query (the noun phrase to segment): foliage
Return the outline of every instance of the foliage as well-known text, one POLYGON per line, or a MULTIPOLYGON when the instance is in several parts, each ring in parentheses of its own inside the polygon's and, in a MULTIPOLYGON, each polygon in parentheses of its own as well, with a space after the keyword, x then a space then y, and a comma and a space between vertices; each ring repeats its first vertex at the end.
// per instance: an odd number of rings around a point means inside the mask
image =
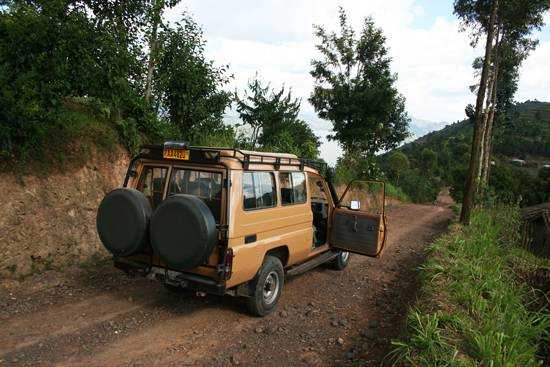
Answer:
POLYGON ((379 168, 378 164, 375 157, 362 155, 355 153, 345 153, 344 155, 338 158, 335 170, 335 182, 341 184, 346 184, 353 180, 362 180, 379 179, 383 178, 383 174, 379 168))
POLYGON ((177 132, 180 139, 191 140, 197 131, 206 131, 220 127, 224 111, 231 101, 231 94, 222 89, 229 80, 226 74, 226 67, 215 68, 212 61, 207 60, 204 55, 205 41, 200 27, 188 16, 184 14, 183 20, 172 27, 165 27, 159 36, 158 64, 155 73, 156 111, 162 117, 166 117, 177 132))
POLYGON ((248 84, 248 88, 242 97, 237 96, 236 102, 238 111, 242 121, 250 127, 252 134, 248 144, 253 149, 267 150, 293 153, 299 156, 309 158, 317 158, 319 154, 320 141, 306 122, 299 119, 298 114, 300 106, 300 100, 292 97, 291 91, 286 91, 284 86, 277 91, 272 90, 269 83, 264 84, 257 75, 248 84))
POLYGON ((35 160, 48 157, 51 151, 62 149, 61 155, 71 155, 68 147, 82 136, 72 128, 73 121, 59 119, 75 115, 68 111, 78 110, 91 115, 86 118, 79 118, 79 126, 85 131, 84 120, 96 128, 98 123, 104 124, 103 130, 116 131, 121 142, 133 153, 141 143, 160 141, 166 138, 188 139, 192 141, 210 139, 217 133, 223 141, 229 133, 221 121, 223 112, 231 100, 231 94, 222 90, 228 80, 225 67, 217 68, 204 57, 204 41, 200 28, 185 14, 183 21, 172 26, 159 21, 154 25, 160 29, 155 42, 154 63, 146 70, 144 61, 151 45, 144 44, 144 38, 151 42, 151 27, 163 8, 174 6, 177 0, 133 0, 121 2, 109 2, 97 0, 53 0, 45 2, 15 0, 2 2, 0 9, 0 120, 0 156, 3 166, 31 157, 35 160), (150 75, 153 77, 154 93, 152 101, 148 102, 144 95, 150 75), (92 103, 104 109, 98 120, 90 109, 92 103), (62 135, 65 144, 57 144, 62 135), (210 138, 204 138, 206 130, 210 138))
POLYGON ((409 161, 407 157, 404 153, 399 151, 394 151, 389 157, 389 166, 393 173, 396 177, 396 185, 399 185, 399 177, 401 173, 406 169, 408 169, 410 165, 409 161))
MULTIPOLYGON (((513 105, 504 117, 505 122, 495 134, 493 150, 495 155, 493 159, 494 163, 490 171, 489 186, 486 192, 492 200, 519 203, 523 206, 548 201, 548 190, 544 188, 544 169, 515 167, 509 164, 510 157, 520 158, 529 160, 532 158, 546 160, 550 157, 550 103, 528 101, 513 105)), ((380 166, 391 182, 397 183, 397 175, 392 166, 390 158, 398 152, 405 153, 412 169, 401 171, 398 186, 416 202, 431 202, 434 198, 433 193, 445 186, 450 186, 452 196, 457 202, 462 199, 472 136, 472 126, 469 119, 446 126, 441 130, 430 133, 397 149, 380 156, 379 161, 380 166), (426 160, 429 155, 432 162, 428 166, 426 160)))
POLYGON ((385 185, 386 189, 386 196, 391 198, 396 199, 402 202, 411 202, 411 200, 409 196, 399 188, 388 182, 387 181, 385 185))
POLYGON ((346 152, 371 156, 378 151, 394 148, 408 136, 407 128, 410 120, 405 110, 405 101, 395 87, 396 75, 391 72, 390 67, 391 58, 385 45, 386 40, 381 30, 377 28, 371 18, 365 18, 363 26, 358 38, 349 23, 345 12, 341 7, 339 13, 340 32, 328 33, 322 26, 315 26, 315 35, 320 42, 315 46, 322 56, 318 59, 313 60, 311 74, 316 82, 310 100, 319 116, 332 122, 334 134, 328 138, 338 141, 346 152))
POLYGON ((437 155, 434 151, 434 150, 427 148, 425 148, 421 151, 422 167, 429 173, 433 171, 437 168, 437 155))
POLYGON ((137 79, 141 71, 136 52, 129 46, 125 32, 112 32, 121 29, 120 22, 132 17, 132 1, 119 6, 124 15, 121 20, 104 18, 99 22, 98 16, 88 11, 85 2, 54 0, 40 3, 17 1, 11 1, 0 10, 0 107, 0 137, 2 150, 10 154, 25 155, 30 151, 40 149, 42 140, 52 135, 52 126, 65 97, 86 96, 102 99, 112 107, 112 114, 123 114, 122 105, 132 110, 137 107, 132 99, 134 86, 132 81, 137 79))
POLYGON ((439 239, 430 248, 430 259, 421 267, 422 295, 416 307, 410 311, 407 322, 409 334, 406 339, 394 342, 396 349, 393 354, 396 363, 418 366, 452 365, 461 366, 540 366, 538 347, 550 326, 550 317, 532 306, 536 294, 519 276, 525 271, 533 271, 539 264, 525 250, 518 248, 519 215, 517 209, 510 207, 500 207, 490 211, 479 211, 474 213, 471 225, 439 239), (517 263, 522 263, 522 272, 518 271, 517 263))

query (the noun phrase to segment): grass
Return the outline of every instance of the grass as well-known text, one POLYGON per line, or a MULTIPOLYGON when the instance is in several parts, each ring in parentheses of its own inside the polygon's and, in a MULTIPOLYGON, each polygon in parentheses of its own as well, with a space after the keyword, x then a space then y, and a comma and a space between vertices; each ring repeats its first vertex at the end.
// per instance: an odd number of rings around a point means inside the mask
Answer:
POLYGON ((389 182, 386 182, 386 194, 388 197, 396 199, 402 202, 411 202, 411 198, 404 192, 403 192, 401 188, 395 186, 389 182))
POLYGON ((546 352, 550 327, 550 318, 543 306, 547 301, 540 302, 540 292, 535 292, 522 275, 532 273, 537 267, 550 265, 548 260, 539 259, 517 246, 519 221, 517 209, 502 207, 494 210, 478 211, 473 215, 471 226, 458 227, 452 232, 436 241, 430 248, 430 258, 420 269, 423 284, 420 298, 415 308, 408 313, 407 323, 409 335, 405 340, 394 341, 395 349, 392 355, 395 365, 433 366, 539 366, 546 352))

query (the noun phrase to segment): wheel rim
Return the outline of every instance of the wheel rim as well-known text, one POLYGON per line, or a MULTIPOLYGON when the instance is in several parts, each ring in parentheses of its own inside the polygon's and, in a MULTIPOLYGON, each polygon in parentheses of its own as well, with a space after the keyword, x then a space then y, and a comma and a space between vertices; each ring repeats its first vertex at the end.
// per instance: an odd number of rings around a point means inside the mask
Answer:
POLYGON ((280 282, 278 273, 272 270, 267 276, 264 284, 263 295, 264 303, 268 305, 273 303, 275 300, 279 291, 280 286, 280 282))
POLYGON ((348 261, 349 257, 349 252, 345 251, 342 251, 340 255, 341 260, 344 264, 345 263, 348 261))

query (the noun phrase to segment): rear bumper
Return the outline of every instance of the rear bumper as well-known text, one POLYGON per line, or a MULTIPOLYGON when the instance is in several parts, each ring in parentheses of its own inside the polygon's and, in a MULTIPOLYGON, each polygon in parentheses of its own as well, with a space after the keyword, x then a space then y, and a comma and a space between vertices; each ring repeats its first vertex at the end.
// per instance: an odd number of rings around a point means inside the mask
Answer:
POLYGON ((114 266, 131 276, 137 275, 149 278, 160 282, 182 287, 192 290, 218 295, 223 295, 227 292, 224 284, 206 276, 167 269, 120 258, 114 258, 114 266))

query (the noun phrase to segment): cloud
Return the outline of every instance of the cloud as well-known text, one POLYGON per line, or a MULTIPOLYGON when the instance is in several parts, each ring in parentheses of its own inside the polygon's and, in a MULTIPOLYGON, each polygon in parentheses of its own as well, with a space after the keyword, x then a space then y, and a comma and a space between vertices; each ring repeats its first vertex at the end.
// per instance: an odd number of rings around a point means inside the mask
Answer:
MULTIPOLYGON (((189 11, 197 22, 202 25, 208 42, 207 55, 219 64, 228 64, 235 77, 229 88, 242 90, 250 78, 257 72, 274 87, 286 86, 292 89, 294 95, 302 99, 302 116, 311 124, 318 135, 324 138, 329 133, 330 124, 319 120, 307 100, 313 88, 313 81, 309 73, 311 60, 316 55, 312 24, 320 24, 332 30, 337 28, 337 9, 340 4, 348 12, 350 21, 358 32, 365 16, 372 16, 376 24, 383 29, 393 59, 392 68, 398 75, 397 89, 406 97, 409 114, 422 120, 451 122, 464 118, 464 107, 476 98, 467 87, 475 82, 471 66, 474 58, 482 53, 482 48, 471 49, 467 33, 459 32, 459 22, 447 14, 430 14, 431 7, 423 6, 420 1, 408 0, 331 1, 327 0, 242 0, 235 2, 212 0, 187 0, 168 12, 167 18, 173 21, 178 20, 184 10, 189 11), (416 25, 415 21, 420 19, 423 26, 416 25)), ((550 100, 550 72, 547 61, 550 57, 550 42, 543 42, 526 62, 523 68, 517 99, 534 98, 550 100)), ((340 151, 335 143, 323 143, 322 157, 333 164, 340 151)), ((442 126, 431 123, 419 128, 442 126)), ((439 11, 451 11, 451 4, 439 11)), ((548 34, 547 28, 541 35, 548 34)))

